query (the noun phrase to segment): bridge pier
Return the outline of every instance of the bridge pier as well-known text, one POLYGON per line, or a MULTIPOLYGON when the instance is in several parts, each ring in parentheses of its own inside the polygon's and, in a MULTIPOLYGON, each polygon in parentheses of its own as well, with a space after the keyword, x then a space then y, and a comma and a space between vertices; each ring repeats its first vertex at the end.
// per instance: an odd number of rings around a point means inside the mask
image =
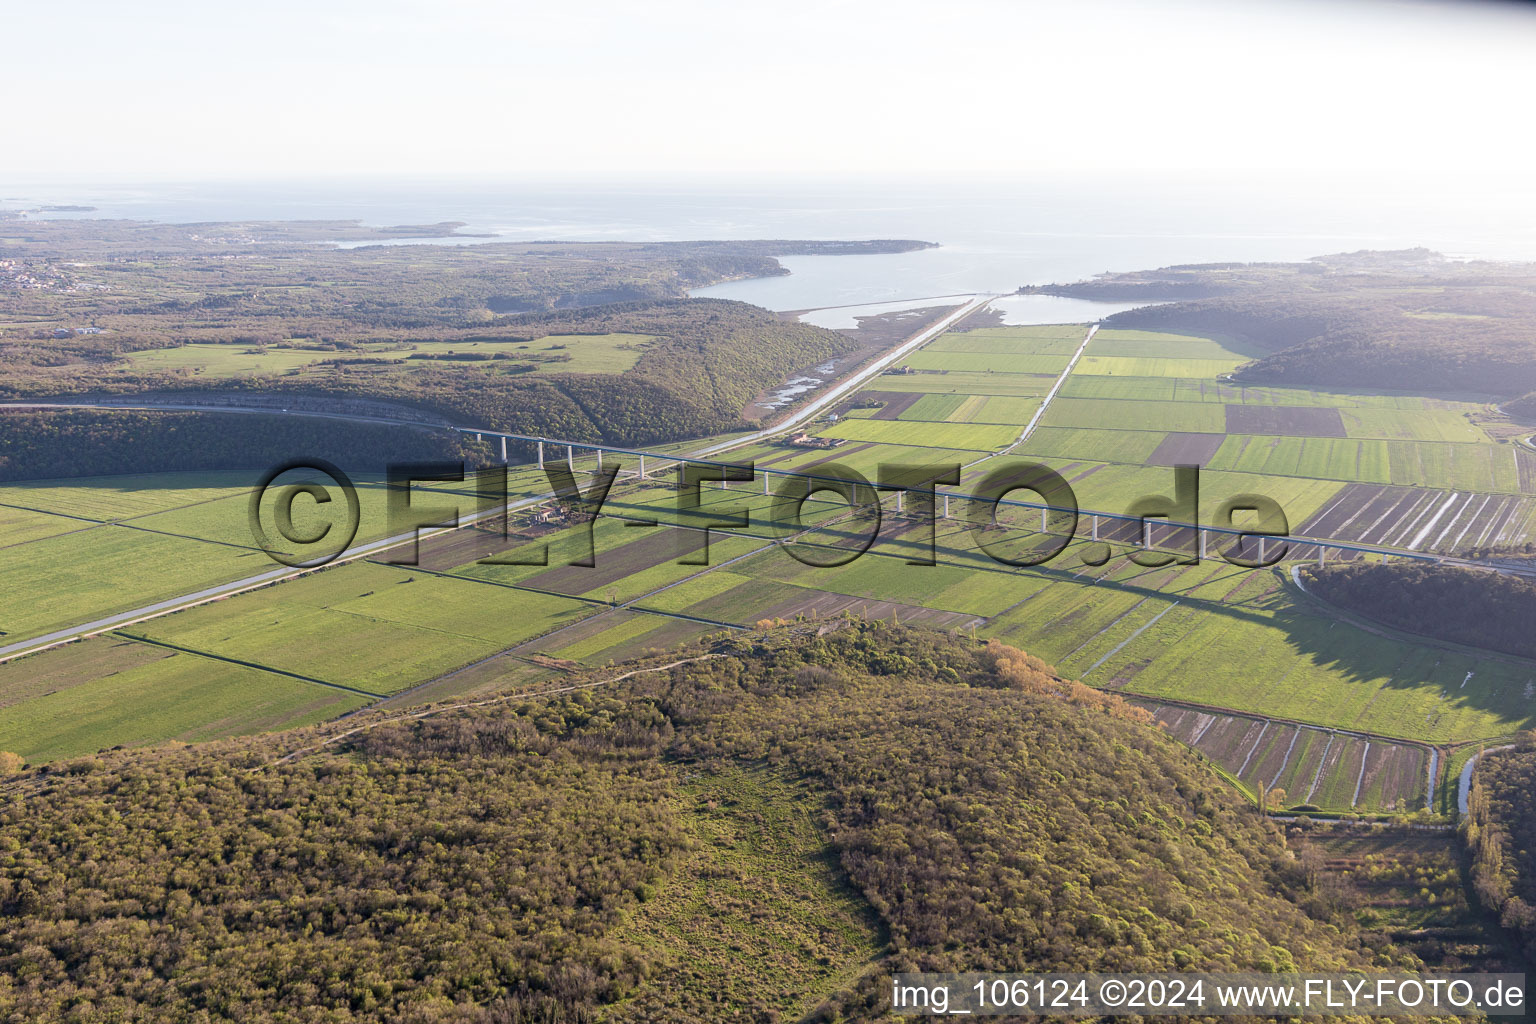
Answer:
POLYGON ((1327 550, 1325 546, 1319 544, 1318 549, 1318 563, 1319 567, 1324 567, 1326 562, 1326 556, 1327 550))
POLYGON ((1042 507, 1040 511, 1040 532, 1044 533, 1048 531, 1047 512, 1047 508, 1042 507))
POLYGON ((904 491, 898 489, 896 492, 896 511, 900 513, 904 510, 904 491))
POLYGON ((1261 565, 1265 559, 1265 539, 1262 535, 1257 538, 1258 544, 1258 561, 1261 565))
POLYGON ((537 442, 537 459, 538 467, 542 470, 545 464, 544 457, 544 442, 541 440, 537 442))
POLYGON ((1198 557, 1204 560, 1207 556, 1207 545, 1208 531, 1202 528, 1198 530, 1198 557))
POLYGON ((943 497, 943 518, 949 519, 950 515, 950 507, 949 509, 950 496, 946 493, 943 497))
POLYGON ((501 460, 504 465, 508 464, 509 460, 508 458, 507 439, 504 435, 500 440, 501 456, 501 460))
POLYGON ((769 484, 769 478, 766 472, 763 475, 763 493, 766 497, 770 493, 769 484))
POLYGON ((1099 540, 1099 516, 1095 514, 1091 516, 1091 539, 1095 541, 1099 540))
POLYGON ((643 454, 639 456, 639 479, 644 480, 646 476, 645 461, 644 455, 643 454))
POLYGON ((574 473, 575 469, 574 462, 574 445, 567 445, 567 461, 569 469, 574 473))

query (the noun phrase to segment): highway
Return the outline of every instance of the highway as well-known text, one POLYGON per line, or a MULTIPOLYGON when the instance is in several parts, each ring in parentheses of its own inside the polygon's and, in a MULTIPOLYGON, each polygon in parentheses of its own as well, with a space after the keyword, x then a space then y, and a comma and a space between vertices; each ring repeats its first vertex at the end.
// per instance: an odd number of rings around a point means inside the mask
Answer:
MULTIPOLYGON (((752 444, 799 427, 845 396, 974 312, 985 307, 996 295, 973 295, 953 311, 898 346, 879 355, 864 367, 790 413, 788 417, 760 430, 710 445, 690 453, 688 457, 707 458, 718 453, 752 444)), ((522 437, 489 427, 454 426, 444 421, 370 416, 356 413, 328 412, 298 408, 280 408, 274 405, 238 405, 185 402, 137 401, 130 399, 101 399, 18 402, 0 402, 0 409, 69 409, 157 411, 181 411, 254 415, 284 415, 383 425, 453 430, 463 433, 497 437, 522 437)), ((593 447, 593 442, 573 442, 579 447, 593 447)))
MULTIPOLYGON (((286 566, 38 636, 0 645, 0 662, 95 635, 298 576, 313 570, 286 566)), ((976 296, 909 340, 882 354, 845 380, 769 428, 705 447, 687 457, 704 458, 789 431, 815 417, 819 412, 990 301, 993 296, 976 296)), ((39 408, 79 408, 173 410, 297 415, 403 426, 431 426, 426 424, 348 414, 334 414, 263 407, 200 406, 168 403, 4 403, 8 407, 39 408)), ((348 548, 329 564, 337 564, 364 558, 414 540, 416 530, 348 548)), ((460 517, 460 527, 488 518, 537 505, 555 496, 550 492, 516 500, 496 509, 460 517)), ((451 429, 490 436, 508 436, 499 431, 464 427, 451 429)), ((422 538, 449 531, 445 529, 420 530, 422 538)))
MULTIPOLYGON (((995 296, 979 294, 901 344, 888 351, 776 423, 758 431, 710 444, 685 455, 633 451, 590 443, 543 439, 545 443, 603 450, 615 454, 647 454, 659 461, 658 470, 679 459, 706 459, 789 432, 807 422, 961 320, 990 303, 995 296)), ((311 569, 282 567, 38 636, 0 645, 1 662, 301 575, 311 569)), ((37 408, 140 408, 298 415, 423 428, 432 425, 351 414, 251 407, 99 404, 54 402, 5 404, 37 408)), ((1345 552, 1376 553, 1480 568, 1520 575, 1536 575, 1536 570, 1476 563, 1454 558, 1314 538, 1290 537, 1292 544, 1312 544, 1345 552)), ((1018 438, 1004 450, 984 456, 978 462, 1010 452, 1029 438, 1099 328, 1093 326, 1018 438)), ((461 516, 458 527, 420 530, 422 539, 475 523, 482 519, 535 506, 555 497, 552 491, 516 500, 490 511, 461 516)), ((368 557, 416 539, 416 530, 347 548, 330 565, 368 557)), ((461 432, 526 441, 536 439, 483 428, 451 427, 461 432)), ((1122 519, 1121 515, 1082 509, 1080 515, 1122 519)), ((1238 532, 1211 529, 1214 534, 1238 532)), ((1036 509, 1038 504, 1014 502, 1036 509)))
POLYGON ((789 431, 811 420, 852 391, 856 390, 954 325, 987 305, 998 296, 992 295, 977 295, 897 347, 882 354, 858 371, 799 408, 786 419, 754 433, 709 446, 692 453, 694 458, 708 458, 721 452, 755 443, 789 431))

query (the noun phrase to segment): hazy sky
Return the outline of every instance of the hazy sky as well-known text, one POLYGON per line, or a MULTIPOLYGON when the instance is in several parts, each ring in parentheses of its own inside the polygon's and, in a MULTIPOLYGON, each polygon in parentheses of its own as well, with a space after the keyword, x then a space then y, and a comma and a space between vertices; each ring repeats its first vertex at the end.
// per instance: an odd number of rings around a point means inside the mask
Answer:
POLYGON ((1076 169, 1536 169, 1530 110, 1536 94, 1536 10, 1517 5, 1331 0, 991 2, 987 0, 732 3, 320 0, 230 4, 206 0, 91 0, 67 4, 0 0, 6 41, 0 179, 175 179, 427 174, 548 178, 567 174, 900 175, 962 176, 1076 169))

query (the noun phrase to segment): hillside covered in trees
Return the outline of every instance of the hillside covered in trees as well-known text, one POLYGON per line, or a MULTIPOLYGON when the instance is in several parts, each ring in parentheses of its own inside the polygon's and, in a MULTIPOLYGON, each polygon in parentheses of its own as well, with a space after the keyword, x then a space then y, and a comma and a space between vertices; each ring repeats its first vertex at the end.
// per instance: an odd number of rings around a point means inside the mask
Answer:
POLYGON ((324 421, 275 415, 245 415, 189 412, 0 409, 0 481, 223 469, 266 469, 300 456, 321 458, 352 470, 381 472, 392 462, 462 460, 491 454, 477 449, 466 435, 377 424, 324 421))
POLYGON ((1471 855, 1473 884, 1479 900, 1524 941, 1526 957, 1536 957, 1536 736, 1524 734, 1513 750, 1494 751, 1483 756, 1479 761, 1468 797, 1468 811, 1464 825, 1464 837, 1471 855))
POLYGON ((29 377, 22 372, 0 383, 0 397, 20 401, 86 395, 151 395, 174 403, 179 395, 214 394, 229 402, 241 395, 297 395, 385 401, 427 412, 428 418, 509 431, 623 445, 640 445, 711 434, 743 426, 742 411, 758 392, 802 368, 852 352, 856 343, 838 332, 777 318, 774 314, 744 303, 707 299, 678 299, 609 305, 513 318, 494 339, 507 342, 562 335, 638 334, 652 337, 632 367, 621 373, 528 373, 515 361, 398 360, 331 361, 300 373, 219 377, 127 369, 118 363, 50 371, 29 377))
POLYGON ((35 1021, 177 1020, 479 1022, 872 1020, 883 1015, 892 970, 1321 970, 1416 962, 1389 946, 1365 947, 1352 920, 1331 917, 1275 831, 1192 754, 1149 724, 1145 713, 1057 676, 1049 667, 1013 648, 876 623, 837 620, 717 638, 649 662, 667 666, 591 688, 619 671, 564 680, 565 690, 417 717, 366 717, 319 729, 192 747, 113 752, 7 778, 0 811, 0 1016, 35 1021))
POLYGON ((1536 659, 1536 581, 1520 576, 1437 564, 1353 562, 1306 570, 1309 590, 1328 601, 1388 625, 1422 636, 1536 659))
POLYGON ((1304 263, 1206 264, 1102 276, 1090 281, 1023 290, 1117 301, 1145 301, 1162 303, 1113 315, 1106 322, 1113 327, 1196 333, 1237 338, 1265 353, 1234 375, 1239 382, 1294 387, 1397 389, 1425 392, 1475 392, 1512 398, 1536 390, 1536 264, 1461 262, 1419 249, 1393 252, 1364 252, 1317 257, 1304 263))
MULTIPOLYGON (((932 244, 902 240, 390 245, 338 248, 321 241, 364 241, 393 233, 421 236, 453 233, 456 224, 370 229, 348 222, 266 222, 184 225, 99 220, 15 221, 0 241, 0 401, 99 395, 258 392, 389 400, 472 425, 631 446, 731 430, 756 395, 798 371, 850 353, 856 346, 837 332, 788 321, 745 303, 685 299, 690 289, 728 279, 786 273, 776 256, 807 253, 849 255, 906 251, 932 244), (612 366, 572 363, 566 345, 529 346, 536 338, 633 334, 627 357, 612 366), (194 345, 185 359, 143 359, 194 345)), ((141 422, 123 424, 150 444, 158 436, 141 422)), ((69 430, 61 424, 36 435, 39 441, 69 430)))

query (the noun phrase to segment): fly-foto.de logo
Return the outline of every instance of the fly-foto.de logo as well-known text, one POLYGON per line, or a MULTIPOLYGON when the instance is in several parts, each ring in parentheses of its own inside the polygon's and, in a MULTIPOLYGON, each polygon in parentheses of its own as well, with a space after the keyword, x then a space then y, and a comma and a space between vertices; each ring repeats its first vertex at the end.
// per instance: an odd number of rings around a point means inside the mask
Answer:
POLYGON ((1273 565, 1287 555, 1289 523, 1278 501, 1261 494, 1238 494, 1220 501, 1208 522, 1201 519, 1199 466, 1174 466, 1169 493, 1141 495, 1123 512, 1083 511, 1068 480, 1049 466, 1024 460, 1008 461, 962 486, 961 464, 883 463, 872 480, 850 465, 827 462, 813 474, 760 469, 753 463, 679 461, 673 473, 658 472, 643 483, 675 490, 672 500, 609 506, 615 484, 626 476, 622 462, 601 463, 582 483, 568 463, 550 461, 541 468, 548 489, 535 494, 512 493, 505 464, 468 469, 464 462, 394 464, 388 468, 384 491, 387 537, 351 550, 363 516, 357 488, 344 472, 323 460, 295 460, 268 472, 250 497, 249 519, 255 543, 282 565, 315 569, 351 552, 377 549, 379 560, 396 565, 419 565, 421 531, 472 525, 497 528, 510 550, 480 559, 480 564, 550 565, 551 543, 531 538, 521 545, 511 528, 517 518, 564 529, 569 566, 597 567, 596 523, 604 515, 633 528, 674 528, 680 533, 678 564, 708 566, 711 534, 766 536, 801 563, 818 568, 843 566, 869 552, 890 520, 899 523, 900 546, 909 566, 936 566, 941 529, 954 524, 970 532, 973 549, 999 565, 1026 567, 1048 564, 1066 554, 1085 565, 1104 565, 1119 544, 1139 566, 1193 565, 1213 556, 1247 569, 1273 565), (416 485, 448 485, 472 483, 473 504, 467 509, 457 499, 463 490, 420 493, 416 485))

